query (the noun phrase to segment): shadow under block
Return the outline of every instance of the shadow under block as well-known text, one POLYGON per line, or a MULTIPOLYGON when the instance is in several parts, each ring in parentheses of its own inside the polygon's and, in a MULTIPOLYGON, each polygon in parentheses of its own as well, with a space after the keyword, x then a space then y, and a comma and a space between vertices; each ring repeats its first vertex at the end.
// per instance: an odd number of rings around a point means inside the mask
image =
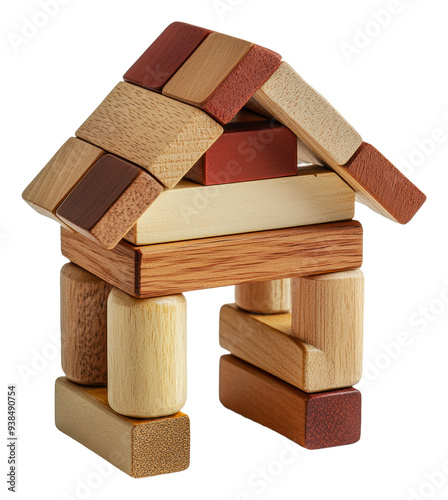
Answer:
POLYGON ((108 249, 113 248, 127 233, 138 219, 162 192, 164 188, 160 183, 144 170, 129 162, 110 154, 104 154, 94 165, 57 209, 57 216, 66 224, 73 229, 108 249))
POLYGON ((163 89, 163 94, 185 102, 201 108, 223 124, 228 123, 243 106, 248 102, 251 97, 266 81, 278 67, 281 62, 281 56, 269 50, 246 41, 218 33, 211 33, 199 46, 180 68, 163 89))
POLYGON ((244 283, 235 287, 235 301, 237 306, 243 310, 258 314, 273 314, 290 312, 291 308, 291 279, 278 280, 250 283, 244 283))
POLYGON ((182 293, 188 291, 253 282, 288 278, 292 276, 319 274, 359 268, 362 263, 362 225, 357 220, 243 234, 137 247, 122 240, 113 250, 106 250, 81 235, 62 229, 62 253, 68 259, 131 295, 138 297, 154 297, 182 293))
POLYGON ((137 299, 115 288, 109 295, 108 304, 108 397, 111 408, 122 415, 140 418, 152 418, 174 414, 184 406, 187 394, 186 301, 183 295, 179 295, 144 299, 137 299))
POLYGON ((361 422, 361 393, 353 388, 311 394, 307 394, 279 379, 231 355, 221 356, 220 369, 220 399, 222 404, 229 409, 275 431, 308 449, 317 449, 352 444, 360 440, 361 422))
POLYGON ((104 281, 72 263, 68 263, 61 268, 61 354, 62 368, 68 379, 80 384, 95 386, 107 386, 107 301, 109 293, 112 287, 104 281))
POLYGON ((61 203, 92 166, 104 153, 104 151, 88 143, 76 138, 70 138, 59 150, 49 162, 39 173, 24 191, 22 195, 25 201, 29 204, 39 213, 53 219, 62 224, 60 220, 56 215, 56 211, 61 203))
POLYGON ((163 87, 187 59, 207 36, 211 31, 203 28, 180 22, 174 22, 168 26, 126 73, 124 76, 124 80, 150 90, 161 92, 163 87))
POLYGON ((355 199, 353 190, 333 172, 320 167, 302 168, 295 176, 227 184, 216 186, 203 186, 187 181, 182 181, 173 190, 165 190, 136 223, 125 239, 135 244, 142 245, 179 241, 216 236, 307 225, 353 219, 355 199))
POLYGON ((199 109, 125 82, 120 82, 76 132, 77 136, 146 169, 168 188, 173 188, 223 132, 223 128, 204 112, 199 109))
POLYGON ((133 419, 117 414, 108 405, 106 388, 98 388, 84 387, 73 383, 62 377, 57 379, 55 390, 55 418, 57 428, 132 477, 139 478, 181 471, 188 468, 190 452, 190 424, 188 416, 179 412, 172 416, 153 419, 133 419))

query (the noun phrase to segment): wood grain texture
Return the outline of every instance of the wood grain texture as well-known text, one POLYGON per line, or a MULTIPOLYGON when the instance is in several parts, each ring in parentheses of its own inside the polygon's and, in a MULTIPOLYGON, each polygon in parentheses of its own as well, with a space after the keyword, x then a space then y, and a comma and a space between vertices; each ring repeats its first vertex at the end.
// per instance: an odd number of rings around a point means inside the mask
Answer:
POLYGON ((118 414, 112 410, 108 404, 106 388, 98 388, 84 387, 73 383, 62 377, 56 380, 55 397, 56 406, 55 417, 57 428, 129 475, 136 478, 152 476, 185 470, 189 467, 190 445, 190 424, 188 416, 179 412, 172 416, 153 419, 132 419, 118 414))
POLYGON ((276 121, 265 120, 267 121, 243 122, 231 123, 224 127, 224 133, 201 158, 186 175, 186 178, 204 185, 214 185, 296 175, 298 162, 297 153, 297 137, 288 129, 276 121))
POLYGON ((153 297, 181 293, 186 291, 287 278, 291 276, 318 274, 360 268, 362 261, 362 226, 356 220, 286 229, 275 230, 139 247, 121 241, 111 252, 106 250, 82 236, 62 229, 62 253, 70 260, 133 296, 140 297, 153 297))
POLYGON ((196 108, 128 83, 122 81, 112 91, 76 133, 77 136, 146 169, 167 187, 173 188, 223 132, 223 128, 204 112, 196 108))
POLYGON ((111 154, 104 154, 94 165, 57 209, 57 215, 66 225, 108 249, 112 249, 128 232, 139 218, 155 200, 163 190, 163 186, 153 177, 145 171, 137 166, 111 154))
POLYGON ((290 312, 291 308, 291 279, 284 279, 282 280, 277 280, 253 283, 244 283, 235 287, 235 301, 237 306, 244 310, 258 314, 273 314, 290 312))
POLYGON ((346 165, 335 168, 335 171, 355 189, 357 200, 384 216, 402 224, 408 223, 418 211, 426 200, 426 196, 408 179, 385 157, 377 149, 364 142, 355 154, 346 165))
POLYGON ((220 400, 225 407, 277 432, 308 449, 319 449, 356 443, 360 439, 361 419, 361 393, 353 388, 311 394, 307 394, 261 370, 231 355, 221 357, 220 370, 220 400))
POLYGON ((251 97, 266 81, 278 67, 281 61, 281 56, 269 50, 249 42, 218 33, 212 33, 202 43, 171 79, 163 89, 164 94, 199 107, 206 111, 221 123, 228 123, 243 106, 248 102, 251 97))
POLYGON ((107 386, 107 300, 112 286, 99 278, 72 263, 68 263, 62 267, 60 280, 61 292, 61 356, 62 368, 68 379, 80 384, 95 386, 107 386))
POLYGON ((161 92, 163 87, 187 59, 207 36, 211 31, 203 28, 180 22, 174 22, 168 26, 126 73, 124 76, 124 80, 150 90, 161 92))
POLYGON ((151 418, 174 414, 184 406, 186 400, 187 382, 186 359, 186 302, 183 295, 170 296, 147 299, 137 299, 117 289, 113 289, 108 298, 108 397, 111 408, 122 415, 140 418, 151 418))
POLYGON ((135 244, 143 245, 257 231, 299 226, 353 219, 355 199, 353 190, 333 172, 318 167, 300 169, 296 176, 226 184, 215 186, 203 186, 187 181, 182 181, 174 189, 164 191, 136 223, 125 239, 135 244))
POLYGON ((62 224, 60 220, 56 215, 56 211, 61 203, 92 166, 104 153, 104 151, 88 143, 76 138, 70 138, 59 150, 49 162, 39 173, 23 192, 22 197, 29 204, 39 213, 53 219, 62 224))

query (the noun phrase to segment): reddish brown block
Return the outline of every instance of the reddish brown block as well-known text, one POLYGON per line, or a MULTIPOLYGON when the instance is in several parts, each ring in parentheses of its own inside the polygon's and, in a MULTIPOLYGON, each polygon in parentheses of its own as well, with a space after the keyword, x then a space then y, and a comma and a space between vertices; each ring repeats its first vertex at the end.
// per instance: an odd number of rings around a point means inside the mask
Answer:
POLYGON ((221 356, 220 371, 220 400, 224 406, 283 435, 308 449, 319 449, 355 443, 360 439, 361 419, 361 393, 353 388, 310 394, 305 393, 281 380, 231 355, 221 356))
POLYGON ((148 89, 161 92, 163 87, 200 44, 212 31, 185 23, 179 22, 174 22, 165 29, 162 33, 126 73, 124 76, 124 80, 148 89))
POLYGON ((135 165, 113 155, 108 154, 102 156, 59 207, 57 211, 57 216, 70 227, 107 249, 112 249, 124 236, 163 190, 163 186, 148 173, 135 165))
POLYGON ((235 120, 224 126, 224 133, 201 158, 186 175, 187 178, 204 185, 222 184, 271 178, 295 175, 297 171, 297 138, 291 131, 276 121, 261 118, 256 120, 257 115, 244 113, 242 118, 237 116, 235 120))

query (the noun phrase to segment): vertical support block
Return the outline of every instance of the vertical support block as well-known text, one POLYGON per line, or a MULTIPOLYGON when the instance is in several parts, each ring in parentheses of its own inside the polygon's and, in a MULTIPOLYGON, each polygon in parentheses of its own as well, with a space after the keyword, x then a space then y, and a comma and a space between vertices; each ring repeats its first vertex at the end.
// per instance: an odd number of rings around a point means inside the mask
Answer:
POLYGON ((154 418, 174 414, 182 408, 186 400, 186 300, 182 294, 146 299, 139 299, 132 297, 118 289, 112 289, 108 302, 108 398, 111 408, 122 415, 140 418, 154 418))
POLYGON ((238 307, 249 312, 260 314, 273 314, 290 312, 291 308, 291 279, 281 279, 277 280, 251 283, 236 285, 235 290, 235 302, 238 307))
POLYGON ((62 368, 68 379, 79 384, 95 386, 105 386, 107 382, 107 301, 109 293, 112 287, 106 282, 74 264, 70 263, 63 266, 61 270, 61 350, 62 368))

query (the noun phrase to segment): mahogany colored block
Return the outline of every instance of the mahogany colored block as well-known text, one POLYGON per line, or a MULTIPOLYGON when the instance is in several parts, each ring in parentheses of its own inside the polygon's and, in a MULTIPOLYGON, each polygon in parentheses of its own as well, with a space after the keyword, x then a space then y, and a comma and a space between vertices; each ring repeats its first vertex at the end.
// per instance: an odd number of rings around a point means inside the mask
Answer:
POLYGON ((113 155, 109 154, 102 156, 59 207, 56 215, 65 223, 73 229, 96 242, 105 248, 112 249, 118 243, 163 190, 163 186, 148 173, 135 165, 113 155))
POLYGON ((187 178, 204 185, 213 185, 272 178, 295 175, 297 171, 297 137, 288 129, 277 121, 263 119, 255 121, 252 117, 239 119, 224 126, 224 133, 201 158, 186 175, 187 178))
POLYGON ((361 422, 361 393, 353 388, 308 394, 257 368, 231 355, 221 356, 220 369, 220 400, 225 407, 275 431, 310 450, 352 444, 360 440, 361 422))
POLYGON ((212 31, 185 23, 179 22, 174 22, 168 26, 126 73, 124 76, 125 81, 132 83, 151 90, 161 92, 163 87, 201 43, 212 31))

